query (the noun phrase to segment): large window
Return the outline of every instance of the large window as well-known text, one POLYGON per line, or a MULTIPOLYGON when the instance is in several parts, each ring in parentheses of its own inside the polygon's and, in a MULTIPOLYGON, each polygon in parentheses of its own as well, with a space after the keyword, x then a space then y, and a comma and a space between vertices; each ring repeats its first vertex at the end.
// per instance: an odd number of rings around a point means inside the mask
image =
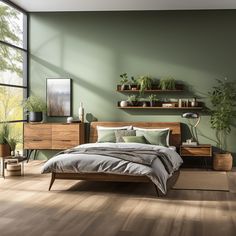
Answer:
POLYGON ((28 57, 27 34, 27 13, 23 10, 7 1, 0 0, 0 123, 8 123, 10 131, 10 136, 16 138, 21 141, 17 145, 16 149, 20 151, 22 150, 23 121, 25 121, 22 105, 23 100, 27 97, 28 75, 27 71, 28 63, 27 65, 28 57))

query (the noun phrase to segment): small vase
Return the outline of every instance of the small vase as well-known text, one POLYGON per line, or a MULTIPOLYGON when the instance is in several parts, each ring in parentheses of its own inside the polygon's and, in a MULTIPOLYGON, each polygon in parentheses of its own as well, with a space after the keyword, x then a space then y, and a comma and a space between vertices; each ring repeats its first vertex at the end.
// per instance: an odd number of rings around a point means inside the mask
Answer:
POLYGON ((82 122, 84 122, 84 111, 83 104, 81 101, 78 113, 79 117, 79 120, 82 122))

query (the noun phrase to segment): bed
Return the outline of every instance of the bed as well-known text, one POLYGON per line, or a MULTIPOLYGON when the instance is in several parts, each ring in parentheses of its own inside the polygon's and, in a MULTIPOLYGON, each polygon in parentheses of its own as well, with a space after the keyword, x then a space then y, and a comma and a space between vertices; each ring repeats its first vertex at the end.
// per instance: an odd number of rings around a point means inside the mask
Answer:
MULTIPOLYGON (((142 182, 153 183, 158 196, 165 195, 170 187, 176 182, 179 172, 179 168, 183 162, 177 151, 181 142, 181 132, 180 123, 176 122, 92 122, 90 125, 89 143, 81 145, 72 149, 61 152, 50 159, 45 163, 42 169, 42 173, 51 173, 51 179, 49 189, 50 190, 53 184, 56 179, 70 179, 79 180, 102 181, 137 182, 142 182), (154 134, 150 131, 169 128, 168 147, 157 145, 150 143, 146 144, 138 142, 124 142, 97 142, 99 138, 100 127, 107 128, 112 127, 112 129, 127 130, 122 127, 130 127, 132 131, 135 127, 142 132, 146 132, 154 134)), ((126 140, 134 136, 122 137, 126 140)), ((117 133, 126 131, 114 131, 117 133)), ((137 138, 140 139, 142 135, 137 138)))

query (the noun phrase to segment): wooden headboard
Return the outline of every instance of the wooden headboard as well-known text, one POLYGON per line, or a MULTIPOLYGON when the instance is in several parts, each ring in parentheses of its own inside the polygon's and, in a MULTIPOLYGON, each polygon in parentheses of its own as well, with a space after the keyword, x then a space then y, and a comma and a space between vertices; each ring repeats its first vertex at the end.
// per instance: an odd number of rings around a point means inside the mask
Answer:
POLYGON ((99 126, 112 127, 116 127, 132 125, 133 126, 143 128, 170 128, 171 132, 170 141, 170 145, 175 146, 176 146, 178 149, 181 143, 181 127, 179 122, 92 122, 90 126, 90 135, 89 139, 90 143, 93 143, 97 141, 97 131, 96 127, 99 126))

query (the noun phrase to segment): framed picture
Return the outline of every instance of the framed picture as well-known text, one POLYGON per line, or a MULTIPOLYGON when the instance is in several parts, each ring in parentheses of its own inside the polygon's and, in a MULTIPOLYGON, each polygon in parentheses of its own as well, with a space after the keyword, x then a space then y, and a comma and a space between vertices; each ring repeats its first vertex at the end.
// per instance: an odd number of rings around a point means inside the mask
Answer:
POLYGON ((53 79, 49 78, 48 77, 46 86, 47 100, 47 115, 53 117, 64 117, 71 116, 71 94, 72 80, 70 79, 66 79, 60 78, 56 79, 52 78, 53 79))

